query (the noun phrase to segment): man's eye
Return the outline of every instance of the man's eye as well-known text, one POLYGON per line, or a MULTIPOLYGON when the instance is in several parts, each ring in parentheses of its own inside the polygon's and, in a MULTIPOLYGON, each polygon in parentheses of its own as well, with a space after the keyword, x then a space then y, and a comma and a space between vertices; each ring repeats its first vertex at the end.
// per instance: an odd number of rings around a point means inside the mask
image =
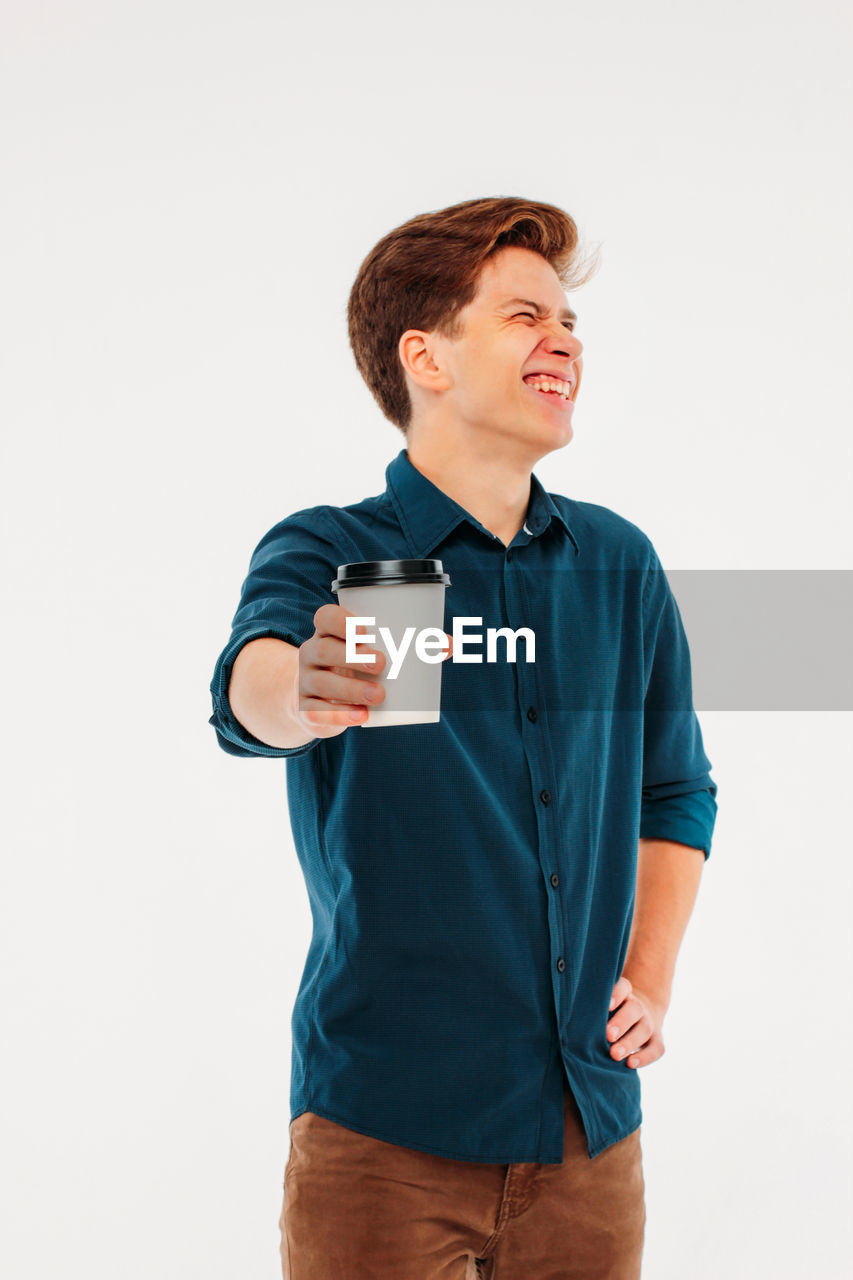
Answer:
MULTIPOLYGON (((565 321, 564 323, 566 327, 568 327, 571 332, 574 332, 574 322, 570 321, 565 321)), ((537 318, 534 313, 525 312, 516 314, 526 316, 535 320, 537 318)))

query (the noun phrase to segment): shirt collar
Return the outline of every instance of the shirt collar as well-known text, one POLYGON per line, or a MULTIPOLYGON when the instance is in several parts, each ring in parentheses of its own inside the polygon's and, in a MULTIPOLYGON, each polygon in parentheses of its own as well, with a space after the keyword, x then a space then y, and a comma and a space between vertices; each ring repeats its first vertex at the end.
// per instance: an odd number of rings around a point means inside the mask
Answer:
MULTIPOLYGON (((411 461, 405 446, 386 468, 387 495, 393 505, 412 552, 413 558, 426 558, 460 521, 467 520, 475 527, 489 533, 479 521, 417 469, 411 461)), ((580 552, 578 541, 567 520, 535 475, 531 472, 531 494, 525 521, 526 531, 538 537, 554 518, 562 525, 574 545, 575 556, 580 552)))

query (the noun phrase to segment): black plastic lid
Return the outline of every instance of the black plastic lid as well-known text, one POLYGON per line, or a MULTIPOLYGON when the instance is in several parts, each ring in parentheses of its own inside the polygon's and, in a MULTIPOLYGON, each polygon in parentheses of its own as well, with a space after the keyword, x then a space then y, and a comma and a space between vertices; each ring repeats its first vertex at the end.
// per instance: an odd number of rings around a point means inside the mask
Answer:
POLYGON ((451 582, 449 574, 443 571, 441 559, 396 559, 350 563, 338 566, 338 577, 331 582, 331 590, 336 593, 340 588, 383 585, 439 583, 449 586, 451 582))

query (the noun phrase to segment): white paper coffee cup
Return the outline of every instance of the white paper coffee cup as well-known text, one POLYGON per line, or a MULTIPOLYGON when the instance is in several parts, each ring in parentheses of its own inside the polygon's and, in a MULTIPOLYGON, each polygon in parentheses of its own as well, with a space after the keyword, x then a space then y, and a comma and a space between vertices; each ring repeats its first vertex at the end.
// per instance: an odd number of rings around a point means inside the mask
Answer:
POLYGON ((357 727, 434 723, 440 721, 441 674, 444 657, 439 649, 447 646, 444 630, 445 591, 451 580, 438 558, 357 562, 338 566, 338 576, 330 585, 340 604, 356 617, 375 619, 375 623, 363 622, 357 626, 356 641, 359 650, 376 649, 384 654, 386 663, 378 677, 386 696, 380 707, 367 707, 367 719, 357 727), (427 632, 420 641, 424 655, 431 655, 432 661, 418 655, 418 637, 427 632), (393 649, 387 644, 380 627, 390 633, 393 649), (407 630, 414 630, 403 653, 407 630), (397 674, 391 679, 392 668, 397 674))

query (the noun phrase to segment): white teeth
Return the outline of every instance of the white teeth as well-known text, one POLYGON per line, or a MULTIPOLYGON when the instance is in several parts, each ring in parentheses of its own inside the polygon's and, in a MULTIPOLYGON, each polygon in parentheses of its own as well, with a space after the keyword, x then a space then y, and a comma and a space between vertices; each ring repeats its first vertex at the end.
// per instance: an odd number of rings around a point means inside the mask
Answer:
POLYGON ((550 391, 558 394, 565 400, 570 398, 570 385, 558 379, 550 379, 542 377, 532 380, 525 379, 526 384, 537 390, 550 391))

